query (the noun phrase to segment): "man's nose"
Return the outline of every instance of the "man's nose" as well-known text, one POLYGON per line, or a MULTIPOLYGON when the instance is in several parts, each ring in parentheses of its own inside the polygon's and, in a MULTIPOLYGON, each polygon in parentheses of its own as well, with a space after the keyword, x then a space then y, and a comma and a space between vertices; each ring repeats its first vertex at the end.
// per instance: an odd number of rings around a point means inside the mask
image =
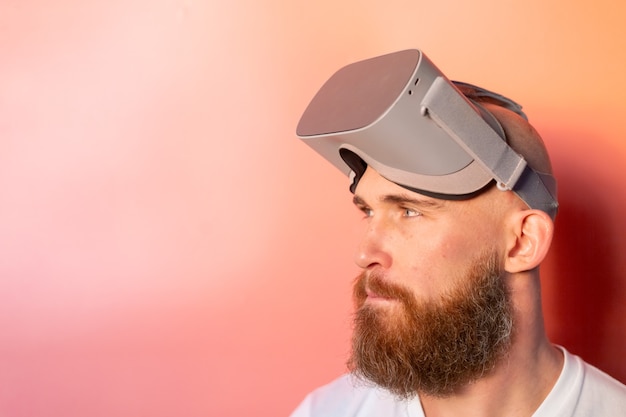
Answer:
POLYGON ((366 269, 370 269, 375 266, 379 266, 385 268, 389 268, 392 263, 392 258, 388 246, 389 238, 385 224, 383 219, 377 219, 370 219, 366 230, 357 247, 355 254, 355 263, 361 268, 366 269))

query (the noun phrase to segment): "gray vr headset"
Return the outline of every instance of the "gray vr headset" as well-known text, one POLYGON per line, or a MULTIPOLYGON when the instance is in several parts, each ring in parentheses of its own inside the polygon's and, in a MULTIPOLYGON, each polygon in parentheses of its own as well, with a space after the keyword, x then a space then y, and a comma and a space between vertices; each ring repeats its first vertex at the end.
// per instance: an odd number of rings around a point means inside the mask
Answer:
POLYGON ((339 70, 321 87, 304 112, 297 127, 297 136, 334 165, 352 178, 352 192, 368 165, 390 181, 416 192, 442 199, 462 199, 474 196, 495 181, 499 189, 514 191, 530 208, 543 210, 554 218, 558 208, 555 179, 551 175, 535 171, 507 144, 505 132, 493 115, 480 105, 479 101, 486 101, 502 106, 526 118, 519 105, 507 98, 475 86, 451 81, 419 50, 405 50, 353 63, 339 70))

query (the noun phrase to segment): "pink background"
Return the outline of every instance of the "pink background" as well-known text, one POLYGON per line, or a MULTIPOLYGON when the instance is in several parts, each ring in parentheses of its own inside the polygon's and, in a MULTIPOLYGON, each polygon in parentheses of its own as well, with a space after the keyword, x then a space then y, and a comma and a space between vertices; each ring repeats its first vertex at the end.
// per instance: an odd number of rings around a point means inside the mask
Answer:
POLYGON ((353 61, 406 48, 422 48, 448 76, 490 88, 520 101, 549 146, 560 183, 562 209, 557 224, 558 232, 543 277, 548 328, 553 339, 626 382, 626 174, 626 48, 626 7, 615 1, 545 0, 336 1, 66 0, 4 0, 0 8, 0 416, 286 416, 308 391, 343 372, 350 332, 350 285, 357 271, 351 256, 359 232, 358 215, 351 206, 346 179, 294 137, 296 121, 318 87, 339 67, 353 61))

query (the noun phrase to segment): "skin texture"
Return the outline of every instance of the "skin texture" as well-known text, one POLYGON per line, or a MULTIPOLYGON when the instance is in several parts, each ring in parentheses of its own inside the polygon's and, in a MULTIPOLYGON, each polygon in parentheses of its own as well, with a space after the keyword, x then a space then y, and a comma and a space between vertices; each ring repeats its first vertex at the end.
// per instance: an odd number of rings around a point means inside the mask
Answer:
MULTIPOLYGON (((515 335, 506 353, 489 372, 472 382, 463 384, 444 396, 418 392, 427 417, 448 416, 531 416, 556 382, 562 366, 562 355, 548 340, 544 330, 540 296, 539 267, 549 248, 553 232, 553 222, 545 212, 530 209, 514 193, 491 188, 474 198, 462 201, 437 200, 409 191, 385 179, 369 167, 355 190, 354 204, 364 213, 364 233, 355 253, 355 261, 365 275, 376 275, 382 281, 405 288, 419 302, 436 302, 455 288, 466 284, 472 267, 481 254, 494 253, 502 271, 501 276, 510 295, 515 335)), ((484 104, 504 126, 510 144, 536 170, 551 173, 550 161, 541 139, 530 125, 512 112, 489 104, 484 104)), ((365 303, 380 313, 391 326, 402 312, 398 302, 365 286, 365 303)))

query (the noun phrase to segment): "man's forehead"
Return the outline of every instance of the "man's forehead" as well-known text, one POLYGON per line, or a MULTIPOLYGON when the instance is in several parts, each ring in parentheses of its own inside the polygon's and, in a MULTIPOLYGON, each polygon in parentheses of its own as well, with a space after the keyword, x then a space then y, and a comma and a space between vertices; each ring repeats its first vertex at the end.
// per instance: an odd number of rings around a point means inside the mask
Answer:
POLYGON ((403 187, 385 178, 374 169, 368 166, 365 172, 356 186, 354 200, 355 204, 364 203, 368 202, 372 200, 391 203, 406 202, 412 202, 432 206, 441 206, 449 202, 448 200, 439 199, 416 192, 403 187))

